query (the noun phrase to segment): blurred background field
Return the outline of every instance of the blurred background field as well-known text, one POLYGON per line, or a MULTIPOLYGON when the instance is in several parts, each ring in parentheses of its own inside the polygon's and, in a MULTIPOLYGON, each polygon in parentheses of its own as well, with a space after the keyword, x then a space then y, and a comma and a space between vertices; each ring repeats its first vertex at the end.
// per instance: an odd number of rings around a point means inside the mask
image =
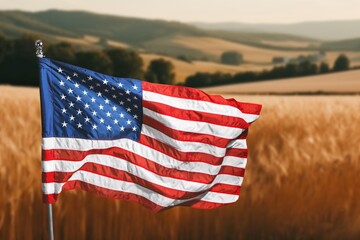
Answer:
MULTIPOLYGON (((360 239, 360 208, 358 202, 360 195, 359 185, 360 181, 359 126, 360 116, 357 112, 360 107, 360 96, 272 96, 224 95, 242 101, 257 102, 263 104, 262 118, 251 127, 248 141, 250 155, 240 198, 237 203, 215 210, 207 211, 178 207, 159 214, 155 214, 136 204, 123 201, 115 201, 97 197, 83 192, 65 192, 54 206, 55 234, 56 239, 360 239)), ((0 114, 1 118, 0 137, 0 210, 0 239, 47 239, 46 208, 41 202, 40 131, 39 89, 18 87, 0 87, 0 114)))
POLYGON ((45 44, 45 56, 118 77, 130 77, 152 82, 194 87, 240 101, 263 104, 261 116, 250 128, 248 137, 249 159, 239 201, 234 204, 210 211, 178 207, 156 214, 134 203, 105 199, 79 191, 64 192, 54 207, 55 239, 181 239, 298 240, 303 239, 360 240, 360 150, 360 22, 357 11, 360 7, 360 3, 352 0, 334 1, 294 1, 290 3, 284 0, 239 2, 233 1, 183 1, 175 3, 162 0, 139 2, 135 0, 124 4, 110 0, 98 2, 64 1, 60 2, 38 1, 26 3, 15 0, 0 3, 0 239, 8 240, 23 239, 48 239, 46 207, 41 200, 41 133, 38 67, 34 49, 34 41, 41 38, 45 44))

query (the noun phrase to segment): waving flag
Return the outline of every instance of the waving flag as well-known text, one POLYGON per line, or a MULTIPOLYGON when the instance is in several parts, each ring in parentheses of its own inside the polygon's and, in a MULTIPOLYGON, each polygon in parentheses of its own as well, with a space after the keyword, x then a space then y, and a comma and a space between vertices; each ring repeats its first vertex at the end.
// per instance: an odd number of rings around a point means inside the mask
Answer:
POLYGON ((259 117, 261 105, 237 102, 233 99, 225 99, 220 96, 211 96, 197 89, 148 83, 133 79, 113 77, 68 64, 48 59, 40 58, 43 152, 42 162, 43 196, 45 203, 54 203, 63 190, 81 189, 107 198, 128 200, 137 202, 155 211, 178 205, 184 205, 198 208, 209 209, 235 202, 238 198, 243 180, 247 156, 246 138, 249 125, 259 117))

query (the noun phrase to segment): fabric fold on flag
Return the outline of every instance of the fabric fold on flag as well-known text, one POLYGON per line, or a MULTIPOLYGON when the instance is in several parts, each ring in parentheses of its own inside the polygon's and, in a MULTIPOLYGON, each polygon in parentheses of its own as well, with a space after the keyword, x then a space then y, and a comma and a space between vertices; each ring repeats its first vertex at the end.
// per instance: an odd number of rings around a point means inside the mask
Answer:
POLYGON ((248 153, 246 142, 249 126, 260 116, 261 104, 245 103, 215 95, 209 95, 200 90, 186 87, 156 84, 134 79, 113 77, 86 69, 46 58, 39 59, 41 83, 40 89, 42 116, 42 177, 43 199, 45 203, 55 203, 61 192, 76 189, 84 190, 107 198, 127 200, 139 203, 155 212, 175 206, 187 206, 204 209, 210 209, 237 202, 244 176, 248 153))

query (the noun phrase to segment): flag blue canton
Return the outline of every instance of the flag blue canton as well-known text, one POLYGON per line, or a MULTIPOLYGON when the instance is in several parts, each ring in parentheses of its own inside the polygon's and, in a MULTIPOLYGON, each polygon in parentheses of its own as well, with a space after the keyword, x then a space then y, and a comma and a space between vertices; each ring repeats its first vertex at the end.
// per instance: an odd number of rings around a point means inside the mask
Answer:
POLYGON ((43 122, 49 123, 43 126, 43 137, 65 137, 91 139, 112 139, 127 138, 135 140, 139 140, 142 122, 142 86, 141 81, 127 78, 117 78, 61 62, 51 60, 43 57, 40 61, 41 68, 40 73, 46 81, 41 81, 42 89, 41 96, 42 100, 43 122))

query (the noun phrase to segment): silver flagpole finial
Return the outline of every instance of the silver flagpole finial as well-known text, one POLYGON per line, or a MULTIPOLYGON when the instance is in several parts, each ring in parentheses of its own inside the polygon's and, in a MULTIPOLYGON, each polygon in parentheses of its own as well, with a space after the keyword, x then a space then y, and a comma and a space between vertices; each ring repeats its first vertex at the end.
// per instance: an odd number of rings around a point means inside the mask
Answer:
POLYGON ((35 45, 36 51, 36 55, 39 59, 40 58, 46 57, 45 56, 43 52, 43 42, 40 40, 36 40, 35 45))

